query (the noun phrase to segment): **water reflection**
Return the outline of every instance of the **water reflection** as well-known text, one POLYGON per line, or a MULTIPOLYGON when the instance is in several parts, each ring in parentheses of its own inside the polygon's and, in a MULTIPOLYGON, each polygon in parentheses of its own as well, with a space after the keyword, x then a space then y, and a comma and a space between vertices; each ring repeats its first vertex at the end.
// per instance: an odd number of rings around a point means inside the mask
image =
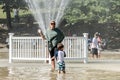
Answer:
POLYGON ((57 71, 53 72, 50 71, 48 67, 9 67, 8 70, 9 71, 8 76, 10 80, 17 80, 15 79, 20 80, 64 80, 66 79, 61 79, 64 77, 61 77, 65 75, 59 74, 58 75, 57 71))
POLYGON ((57 71, 53 73, 50 73, 50 80, 67 80, 67 78, 65 79, 66 74, 61 74, 57 73, 57 71))
POLYGON ((10 67, 9 70, 9 78, 12 79, 26 80, 48 80, 49 76, 48 69, 47 67, 10 67))
POLYGON ((52 72, 51 72, 48 66, 43 66, 37 67, 39 66, 35 67, 37 66, 26 66, 28 67, 22 66, 24 67, 0 67, 0 80, 119 80, 120 78, 120 72, 105 71, 101 70, 97 70, 80 67, 81 68, 74 68, 76 67, 72 68, 67 68, 66 73, 67 74, 60 74, 56 72, 58 71, 52 72))
POLYGON ((67 80, 66 75, 67 74, 58 74, 57 76, 57 80, 67 80))
POLYGON ((47 80, 57 80, 57 74, 56 74, 52 72, 49 74, 50 78, 50 79, 47 80))

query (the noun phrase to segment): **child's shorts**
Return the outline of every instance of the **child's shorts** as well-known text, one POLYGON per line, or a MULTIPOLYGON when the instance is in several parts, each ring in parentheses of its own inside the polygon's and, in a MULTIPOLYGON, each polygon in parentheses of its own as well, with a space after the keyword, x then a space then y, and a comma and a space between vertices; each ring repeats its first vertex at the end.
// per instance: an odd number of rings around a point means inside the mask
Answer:
POLYGON ((65 62, 64 61, 62 62, 58 62, 59 70, 61 71, 65 71, 65 62))

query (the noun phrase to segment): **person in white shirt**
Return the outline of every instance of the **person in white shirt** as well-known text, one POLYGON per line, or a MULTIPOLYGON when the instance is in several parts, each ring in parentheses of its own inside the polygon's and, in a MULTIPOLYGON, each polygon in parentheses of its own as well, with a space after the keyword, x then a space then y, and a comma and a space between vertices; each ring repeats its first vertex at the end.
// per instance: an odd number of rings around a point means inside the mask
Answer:
POLYGON ((61 72, 65 73, 65 66, 64 57, 66 57, 65 51, 63 51, 64 47, 65 46, 61 43, 58 43, 57 48, 57 52, 55 54, 54 58, 56 58, 58 66, 59 66, 58 69, 58 73, 62 73, 61 72))
POLYGON ((94 34, 94 36, 92 40, 91 48, 92 50, 91 49, 92 53, 92 57, 93 59, 95 54, 97 59, 98 57, 98 51, 99 45, 98 47, 98 42, 97 37, 98 39, 98 34, 94 34))

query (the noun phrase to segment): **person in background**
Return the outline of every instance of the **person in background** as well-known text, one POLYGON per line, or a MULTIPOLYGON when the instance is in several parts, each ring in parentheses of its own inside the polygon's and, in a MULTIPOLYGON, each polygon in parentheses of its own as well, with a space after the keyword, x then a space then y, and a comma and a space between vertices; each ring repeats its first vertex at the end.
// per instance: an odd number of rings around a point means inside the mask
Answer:
POLYGON ((97 59, 98 57, 98 42, 97 37, 98 39, 98 35, 99 34, 95 33, 93 38, 92 41, 91 48, 92 56, 93 60, 95 55, 97 59))
POLYGON ((14 11, 14 21, 18 23, 19 23, 19 8, 15 8, 14 11))
POLYGON ((102 38, 100 34, 101 33, 96 34, 98 35, 97 42, 98 40, 98 58, 102 57, 101 56, 102 46, 102 38))
POLYGON ((51 21, 50 23, 50 27, 46 32, 44 36, 41 30, 39 30, 37 31, 41 34, 40 35, 42 38, 47 40, 48 44, 48 49, 50 54, 51 60, 51 67, 52 67, 51 71, 54 71, 55 69, 55 59, 53 58, 56 51, 57 45, 57 44, 62 42, 64 38, 65 37, 63 33, 60 29, 56 28, 55 27, 55 23, 56 25, 55 21, 51 21))

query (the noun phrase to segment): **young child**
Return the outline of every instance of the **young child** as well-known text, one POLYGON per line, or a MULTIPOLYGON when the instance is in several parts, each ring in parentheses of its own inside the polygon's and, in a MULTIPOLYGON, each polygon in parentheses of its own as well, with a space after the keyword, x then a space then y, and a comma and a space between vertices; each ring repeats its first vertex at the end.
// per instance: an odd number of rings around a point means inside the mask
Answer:
POLYGON ((64 57, 66 57, 66 55, 64 51, 63 52, 64 46, 62 43, 58 43, 57 48, 58 51, 56 52, 55 57, 57 61, 58 67, 59 65, 58 73, 62 73, 61 72, 65 73, 65 66, 64 57))

